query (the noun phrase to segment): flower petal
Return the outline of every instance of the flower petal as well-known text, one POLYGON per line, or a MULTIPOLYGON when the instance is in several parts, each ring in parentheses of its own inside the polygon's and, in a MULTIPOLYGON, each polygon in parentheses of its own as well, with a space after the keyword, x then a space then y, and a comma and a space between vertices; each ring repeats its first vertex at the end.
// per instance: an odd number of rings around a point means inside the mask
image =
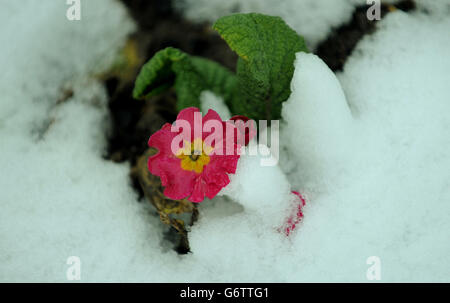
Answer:
POLYGON ((163 127, 162 129, 153 134, 150 138, 148 142, 149 147, 156 148, 158 150, 156 154, 149 158, 148 167, 151 173, 160 177, 161 173, 161 166, 160 164, 169 159, 176 159, 175 155, 171 152, 171 143, 176 134, 171 132, 170 129, 171 125, 167 123, 163 127))
MULTIPOLYGON (((239 123, 236 122, 238 121, 242 121, 246 124, 250 119, 247 117, 242 115, 233 116, 233 117, 229 119, 234 122, 236 126, 237 131, 245 138, 244 145, 247 146, 248 144, 257 134, 256 122, 254 121, 250 124, 248 128, 244 128, 245 124, 239 123)), ((236 132, 235 134, 235 140, 236 144, 240 143, 238 139, 236 132)))
MULTIPOLYGON (((180 111, 177 117, 177 121, 179 120, 183 120, 189 123, 189 124, 191 128, 191 136, 190 141, 192 142, 194 139, 194 114, 197 112, 199 112, 199 109, 194 107, 188 107, 190 108, 186 108, 180 111)), ((198 125, 199 128, 202 129, 202 125, 198 125)))
POLYGON ((162 174, 161 177, 162 185, 165 186, 164 195, 171 199, 177 200, 186 198, 186 197, 190 196, 193 190, 195 176, 196 176, 194 172, 181 169, 180 165, 180 161, 178 158, 178 163, 175 161, 168 161, 163 164, 162 174))

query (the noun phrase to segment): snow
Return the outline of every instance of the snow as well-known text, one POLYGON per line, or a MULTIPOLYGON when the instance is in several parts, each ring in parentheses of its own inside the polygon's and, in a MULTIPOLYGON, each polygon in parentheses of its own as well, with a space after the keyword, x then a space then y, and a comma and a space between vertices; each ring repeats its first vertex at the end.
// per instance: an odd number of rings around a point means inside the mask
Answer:
MULTIPOLYGON (((450 121, 448 116, 450 93, 448 86, 450 79, 450 60, 448 53, 450 38, 446 33, 450 25, 450 19, 431 18, 420 14, 412 16, 400 12, 387 16, 374 36, 366 39, 360 44, 355 54, 347 64, 340 79, 347 94, 349 102, 354 110, 357 124, 364 135, 362 143, 364 156, 358 167, 364 168, 374 182, 370 183, 368 178, 354 178, 360 181, 360 187, 370 192, 370 196, 361 192, 361 197, 373 203, 382 196, 383 203, 378 202, 377 212, 373 211, 372 220, 373 228, 380 230, 380 235, 390 234, 389 239, 384 240, 386 255, 390 255, 393 279, 430 280, 448 280, 450 245, 448 241, 450 229, 447 222, 450 217, 449 203, 450 199, 450 158, 448 152, 450 148, 450 121), (399 251, 387 253, 390 246, 399 251)), ((381 237, 373 234, 374 239, 381 237)))
POLYGON ((450 0, 419 0, 417 1, 416 2, 419 10, 420 10, 427 13, 431 13, 436 16, 436 15, 440 15, 442 17, 447 17, 450 12, 450 0))
POLYGON ((264 150, 257 155, 252 155, 247 147, 239 160, 237 170, 239 173, 230 176, 231 181, 230 185, 224 188, 220 193, 229 197, 235 201, 238 201, 250 215, 255 214, 261 216, 261 221, 274 227, 281 224, 283 219, 289 215, 288 210, 291 200, 296 200, 294 195, 292 195, 290 185, 286 177, 278 165, 269 166, 262 166, 260 161, 267 157, 260 154, 270 154, 270 150, 265 145, 259 145, 257 149, 264 150))
MULTIPOLYGON (((448 56, 450 19, 445 13, 449 1, 419 3, 420 12, 406 14, 399 11, 390 14, 378 24, 376 33, 363 39, 345 66, 344 71, 336 76, 315 55, 298 53, 292 86, 293 93, 284 105, 281 132, 280 166, 260 166, 261 156, 242 156, 231 182, 215 199, 200 204, 200 217, 189 235, 193 254, 177 255, 164 237, 167 227, 163 226, 149 203, 139 203, 129 180, 129 165, 113 163, 104 159, 109 122, 106 92, 95 76, 110 65, 134 26, 120 4, 109 0, 83 1, 82 21, 69 22, 65 18, 66 5, 62 1, 40 3, 30 0, 6 4, 0 13, 0 63, 4 70, 0 77, 0 189, 0 281, 66 282, 67 260, 71 255, 81 258, 81 282, 205 282, 233 282, 366 281, 367 257, 377 256, 381 259, 382 281, 448 281, 450 264, 450 172, 449 105, 450 60, 448 56), (299 190, 308 197, 303 221, 289 237, 278 231, 296 203, 290 190, 299 190), (66 89, 74 90, 67 100, 60 99, 66 89)), ((221 98, 204 91, 201 104, 222 108, 221 98)), ((329 9, 326 13, 341 21, 341 13, 329 9)), ((332 22, 324 15, 324 23, 332 22)))
POLYGON ((32 1, 8 2, 1 10, 0 58, 2 69, 0 84, 1 95, 0 100, 0 166, 2 170, 0 181, 2 210, 0 214, 0 281, 64 281, 66 277, 66 259, 73 255, 80 256, 84 266, 101 268, 102 279, 107 281, 109 268, 114 268, 118 256, 132 254, 135 240, 134 235, 140 233, 150 233, 132 223, 142 217, 143 209, 137 206, 135 194, 128 183, 129 166, 113 164, 102 159, 106 146, 106 133, 109 127, 104 87, 93 76, 111 64, 118 50, 134 26, 126 15, 124 8, 112 1, 91 1, 82 3, 82 21, 69 22, 66 18, 66 6, 64 1, 47 1, 43 3, 32 1), (73 89, 73 96, 67 100, 58 102, 66 89, 73 89), (107 253, 114 246, 115 254, 107 253))
POLYGON ((212 109, 216 111, 223 120, 227 120, 231 118, 231 114, 230 111, 224 101, 222 97, 215 95, 213 92, 206 90, 202 92, 200 96, 201 108, 202 113, 207 113, 208 109, 212 109))
POLYGON ((298 52, 295 72, 291 87, 292 93, 288 101, 283 104, 283 118, 286 124, 282 129, 284 135, 280 140, 286 146, 290 158, 295 158, 298 165, 294 170, 300 170, 299 179, 295 183, 306 185, 311 181, 316 182, 320 181, 333 183, 336 177, 353 156, 353 140, 355 136, 355 128, 350 110, 339 82, 334 74, 321 59, 314 55, 298 52), (324 173, 329 178, 325 180, 324 173), (335 171, 331 175, 331 170, 335 171))
POLYGON ((294 92, 284 106, 283 113, 289 128, 298 127, 299 132, 318 128, 324 131, 311 138, 311 144, 302 139, 308 135, 298 134, 299 143, 286 146, 291 154, 298 152, 297 166, 291 170, 291 180, 300 180, 311 193, 315 205, 307 209, 298 244, 308 248, 319 239, 326 239, 321 245, 321 251, 311 251, 315 258, 329 260, 328 252, 333 251, 333 257, 341 264, 328 271, 329 275, 347 280, 358 261, 372 255, 379 256, 385 267, 383 281, 448 281, 450 264, 449 251, 450 228, 448 224, 450 216, 450 175, 449 138, 450 122, 448 117, 450 93, 447 87, 450 79, 449 38, 447 33, 450 23, 449 19, 432 18, 419 13, 411 15, 396 11, 380 23, 376 34, 367 37, 360 43, 339 77, 353 115, 351 144, 346 146, 336 143, 337 131, 348 131, 348 118, 342 96, 325 82, 315 81, 315 74, 325 68, 314 55, 298 54, 293 84, 294 92), (322 170, 311 169, 318 159, 325 162, 335 155, 339 149, 351 147, 351 151, 338 155, 350 156, 337 175, 333 165, 325 165, 322 170), (309 98, 304 86, 317 90, 319 97, 309 98), (328 104, 323 103, 319 90, 330 91, 328 104), (307 117, 307 110, 319 105, 325 113, 318 111, 307 117), (316 151, 317 142, 329 148, 328 152, 316 151), (322 119, 328 115, 337 116, 328 118, 329 124, 322 119), (314 104, 301 106, 308 101, 314 104), (306 79, 305 75, 311 75, 311 79, 306 79), (310 69, 301 71, 302 66, 310 69))

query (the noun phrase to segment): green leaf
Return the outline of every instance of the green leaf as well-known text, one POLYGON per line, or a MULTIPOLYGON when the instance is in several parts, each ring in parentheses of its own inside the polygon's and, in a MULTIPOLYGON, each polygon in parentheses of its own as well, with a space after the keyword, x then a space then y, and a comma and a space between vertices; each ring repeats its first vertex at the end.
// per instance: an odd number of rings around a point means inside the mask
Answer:
POLYGON ((281 105, 290 95, 290 84, 294 70, 295 53, 302 51, 308 52, 306 45, 302 37, 289 27, 281 18, 254 13, 248 14, 236 14, 220 18, 213 26, 228 44, 239 56, 237 71, 238 82, 237 87, 239 99, 235 98, 232 103, 232 112, 241 114, 256 119, 264 119, 268 120, 281 118, 281 105))
POLYGON ((153 58, 143 66, 136 80, 133 95, 135 99, 156 95, 173 86, 177 95, 177 108, 180 110, 184 108, 193 106, 200 107, 200 95, 203 90, 210 90, 224 98, 225 102, 230 104, 234 94, 237 81, 235 76, 225 68, 215 62, 205 59, 191 56, 175 48, 169 47, 156 53, 153 58))
POLYGON ((237 81, 237 77, 230 71, 216 62, 199 57, 192 57, 192 63, 195 67, 204 80, 205 88, 222 97, 227 105, 230 107, 232 103, 236 93, 237 81))
POLYGON ((135 82, 133 93, 133 97, 137 99, 158 94, 170 87, 174 84, 175 76, 172 70, 172 63, 185 59, 187 55, 174 48, 169 47, 157 52, 142 68, 135 82))

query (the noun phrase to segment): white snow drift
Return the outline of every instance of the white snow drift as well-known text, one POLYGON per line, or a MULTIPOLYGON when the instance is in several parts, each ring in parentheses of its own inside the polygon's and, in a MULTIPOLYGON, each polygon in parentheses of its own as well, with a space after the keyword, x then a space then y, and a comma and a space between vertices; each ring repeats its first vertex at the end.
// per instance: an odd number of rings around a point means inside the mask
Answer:
MULTIPOLYGON (((190 234, 193 254, 178 256, 161 236, 165 230, 147 203, 139 203, 129 183, 127 165, 117 165, 103 159, 109 123, 104 88, 90 75, 109 63, 133 27, 123 8, 114 1, 85 1, 81 23, 70 23, 65 18, 66 5, 56 2, 37 2, 32 0, 6 4, 1 12, 0 57, 3 72, 0 76, 0 166, 2 170, 0 177, 0 281, 66 281, 67 257, 81 257, 81 281, 146 281, 150 282, 241 281, 366 281, 367 257, 377 256, 381 259, 382 281, 448 281, 450 264, 450 174, 449 105, 450 60, 448 56, 450 19, 444 13, 448 2, 443 1, 428 14, 395 12, 379 23, 377 33, 362 40, 337 78, 315 55, 297 54, 295 74, 291 84, 293 92, 283 109, 281 166, 261 168, 259 158, 241 157, 236 174, 221 196, 200 205, 201 218, 190 234), (288 211, 292 197, 289 190, 300 190, 309 196, 303 222, 289 238, 276 230, 288 211), (73 98, 58 102, 66 87, 74 89, 73 98), (106 57, 104 64, 95 64, 106 57)), ((329 18, 317 13, 316 18, 328 24, 329 18)), ((305 5, 312 17, 317 10, 305 5)), ((429 7, 424 1, 420 9, 429 7)))

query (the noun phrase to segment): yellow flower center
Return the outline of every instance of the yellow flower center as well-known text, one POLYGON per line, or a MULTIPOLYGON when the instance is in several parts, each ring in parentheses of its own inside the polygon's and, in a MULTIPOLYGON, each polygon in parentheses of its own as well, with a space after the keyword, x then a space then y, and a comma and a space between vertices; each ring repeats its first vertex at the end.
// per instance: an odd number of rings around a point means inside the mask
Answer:
POLYGON ((181 159, 181 168, 188 171, 194 171, 197 173, 201 173, 206 165, 210 162, 210 155, 213 148, 204 146, 203 142, 199 137, 191 143, 187 141, 184 141, 184 147, 179 150, 176 154, 177 157, 181 159))

